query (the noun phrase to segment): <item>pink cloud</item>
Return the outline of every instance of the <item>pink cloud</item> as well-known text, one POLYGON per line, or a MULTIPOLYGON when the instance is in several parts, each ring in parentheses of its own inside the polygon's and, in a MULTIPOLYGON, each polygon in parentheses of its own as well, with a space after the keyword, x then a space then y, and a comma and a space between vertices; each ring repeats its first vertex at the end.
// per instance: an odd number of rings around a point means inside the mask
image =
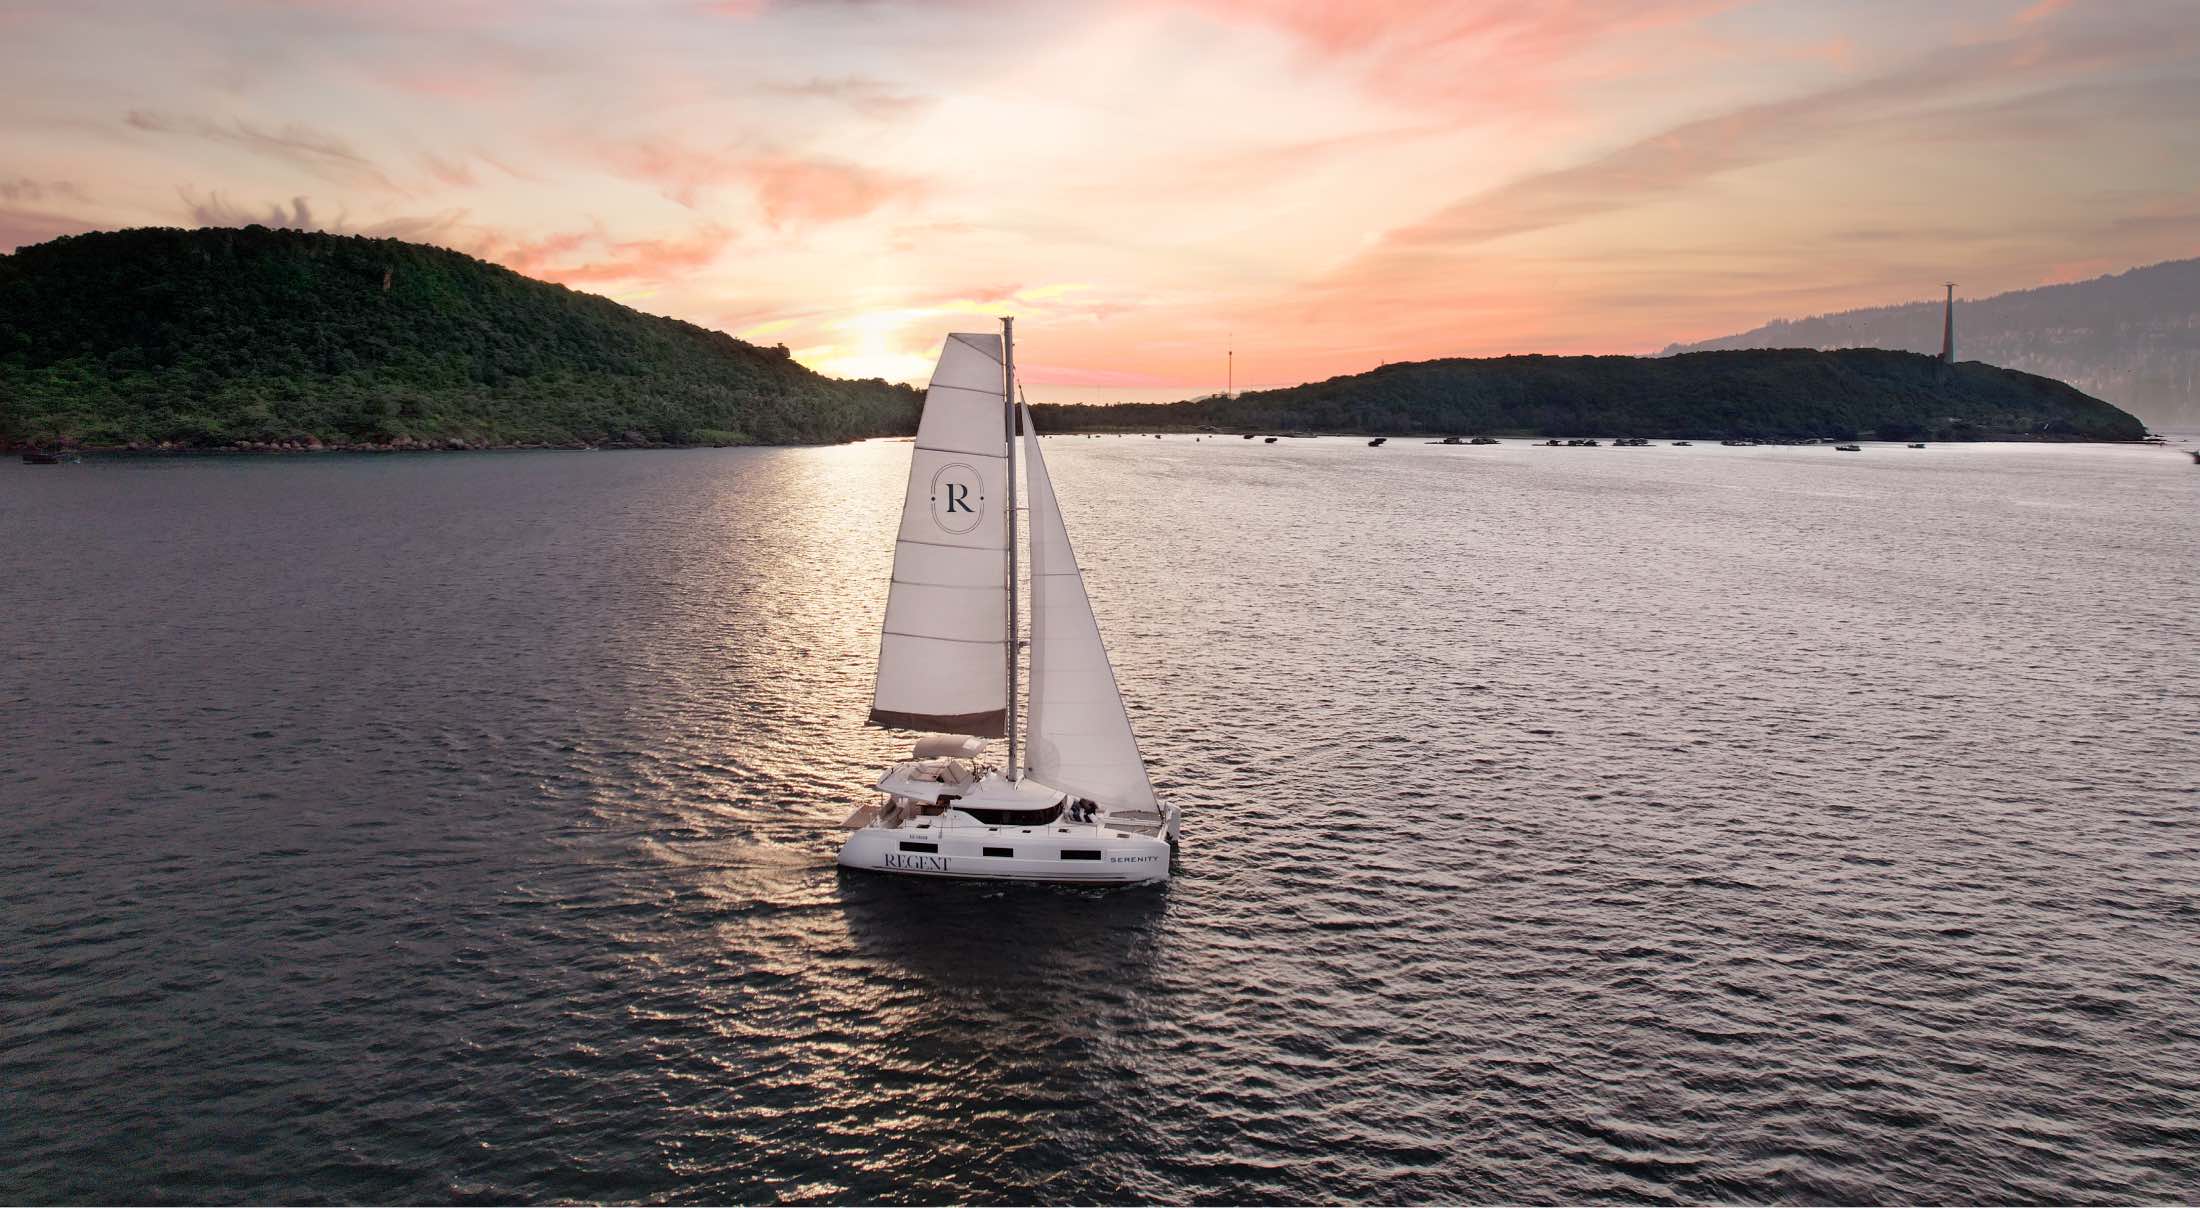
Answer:
POLYGON ((2013 20, 2020 25, 2034 24, 2052 17, 2069 7, 2070 0, 2037 0, 2037 2, 2018 12, 2013 20))
MULTIPOLYGON (((367 223, 354 223, 343 212, 333 219, 318 217, 308 196, 255 205, 236 203, 217 191, 201 197, 179 190, 191 223, 204 226, 240 226, 253 224, 428 243, 498 263, 531 278, 565 284, 658 283, 675 280, 709 267, 732 241, 731 233, 711 224, 684 235, 653 238, 615 238, 601 226, 536 236, 515 233, 470 221, 466 211, 457 209, 426 215, 399 215, 367 223)), ((94 224, 29 223, 23 229, 62 233, 89 228, 94 224)))
POLYGON ((499 262, 526 276, 570 285, 621 282, 657 282, 702 270, 714 262, 732 240, 729 232, 708 226, 685 237, 617 240, 608 238, 600 230, 558 233, 532 240, 513 242, 488 235, 471 253, 499 262))
POLYGON ((704 193, 742 179, 744 158, 736 152, 701 150, 668 140, 645 139, 610 147, 603 153, 617 172, 655 185, 665 196, 683 206, 695 208, 704 193))
MULTIPOLYGON (((1317 56, 1359 64, 1375 87, 1390 93, 1446 102, 1505 105, 1516 122, 1529 111, 1556 109, 1561 65, 1600 44, 1623 43, 1651 31, 1682 27, 1743 5, 1750 0, 1641 0, 1631 4, 1603 5, 1557 0, 1533 5, 1499 0, 1158 0, 1172 6, 1188 6, 1230 23, 1266 25, 1287 32, 1317 56)), ((1647 68, 1659 61, 1647 58, 1640 65, 1647 68)))
POLYGON ((69 180, 38 180, 25 176, 19 176, 12 179, 0 178, 0 200, 38 202, 51 198, 82 202, 91 201, 81 186, 69 180))
POLYGON ((462 188, 475 186, 477 180, 470 166, 462 160, 447 160, 430 152, 422 152, 419 157, 423 168, 437 181, 448 186, 462 188))
POLYGON ((737 149, 711 150, 688 147, 668 140, 642 140, 612 148, 605 153, 619 172, 656 185, 666 197, 688 208, 697 208, 708 191, 736 186, 751 191, 773 227, 833 223, 861 217, 920 187, 917 182, 850 163, 784 154, 749 154, 737 149))
POLYGON ((263 210, 233 203, 216 190, 202 199, 196 198, 187 190, 179 190, 193 223, 199 226, 233 227, 260 224, 272 227, 305 230, 341 230, 341 221, 333 227, 315 221, 308 198, 296 195, 287 205, 282 202, 269 203, 263 210))
POLYGON ((915 182, 851 164, 780 156, 753 160, 746 166, 766 215, 774 226, 841 221, 863 216, 902 196, 919 191, 915 182))

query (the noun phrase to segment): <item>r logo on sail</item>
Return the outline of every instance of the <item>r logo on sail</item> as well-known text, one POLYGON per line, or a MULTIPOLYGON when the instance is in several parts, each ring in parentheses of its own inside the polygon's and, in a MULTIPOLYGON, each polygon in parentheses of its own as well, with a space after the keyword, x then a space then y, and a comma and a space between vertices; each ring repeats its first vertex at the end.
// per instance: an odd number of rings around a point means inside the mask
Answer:
POLYGON ((983 518, 986 500, 982 477, 970 464, 957 462, 940 467, 933 475, 930 488, 930 508, 934 522, 944 532, 959 535, 971 532, 983 518))

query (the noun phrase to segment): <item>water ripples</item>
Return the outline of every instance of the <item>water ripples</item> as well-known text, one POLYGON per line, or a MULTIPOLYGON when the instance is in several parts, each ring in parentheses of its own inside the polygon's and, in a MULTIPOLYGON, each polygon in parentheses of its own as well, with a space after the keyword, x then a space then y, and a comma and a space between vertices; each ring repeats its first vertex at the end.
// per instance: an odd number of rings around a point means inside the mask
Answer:
POLYGON ((0 595, 20 634, 0 679, 0 890, 11 934, 0 969, 0 1196, 60 1200, 2186 1201, 2200 1194, 2200 949, 2196 633, 2200 483, 2152 450, 2060 448, 1575 450, 1055 439, 1046 447, 1155 780, 1187 816, 1181 876, 1160 892, 908 882, 838 872, 830 829, 902 740, 861 728, 906 447, 116 463, 5 473, 18 567, 0 595))

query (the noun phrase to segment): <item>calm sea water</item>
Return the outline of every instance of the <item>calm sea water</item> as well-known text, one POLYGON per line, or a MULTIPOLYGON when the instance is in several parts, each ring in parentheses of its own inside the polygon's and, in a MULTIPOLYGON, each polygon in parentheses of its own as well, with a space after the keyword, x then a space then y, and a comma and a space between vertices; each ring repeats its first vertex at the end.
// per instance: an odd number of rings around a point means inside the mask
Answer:
POLYGON ((907 740, 862 728, 907 444, 780 450, 147 461, 0 470, 8 569, 0 579, 0 1200, 2192 1201, 2200 1185, 2200 468, 2165 450, 2087 447, 1484 449, 1326 441, 1061 438, 1047 450, 1155 779, 1186 814, 1180 877, 1165 889, 1112 892, 884 880, 835 869, 833 826, 907 740))

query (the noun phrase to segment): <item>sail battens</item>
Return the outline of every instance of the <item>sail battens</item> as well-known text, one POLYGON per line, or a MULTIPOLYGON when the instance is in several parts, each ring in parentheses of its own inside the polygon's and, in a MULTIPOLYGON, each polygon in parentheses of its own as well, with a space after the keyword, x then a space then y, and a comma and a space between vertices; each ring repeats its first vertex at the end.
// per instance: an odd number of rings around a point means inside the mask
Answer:
POLYGON ((990 639, 949 637, 931 634, 912 633, 888 629, 881 632, 887 636, 898 637, 919 641, 928 641, 951 642, 975 645, 1001 646, 1006 642, 1006 638, 996 638, 990 639))
POLYGON ((967 544, 939 541, 925 541, 905 537, 897 539, 897 544, 902 544, 922 546, 933 548, 966 551, 977 548, 967 544))
POLYGON ((916 448, 926 451, 951 454, 959 456, 1006 459, 1008 455, 1004 452, 988 452, 948 448, 933 446, 917 445, 916 448))
POLYGON ((987 394, 997 400, 1000 393, 999 388, 988 389, 982 386, 969 386, 935 382, 930 385, 929 389, 943 389, 965 391, 987 394))
POLYGON ((949 340, 967 345, 992 361, 997 365, 1002 363, 1002 355, 997 351, 1000 347, 1000 338, 989 334, 980 334, 950 333, 949 340))
POLYGON ((999 590, 998 584, 976 585, 938 582, 898 577, 891 578, 890 583, 906 584, 911 586, 937 588, 949 590, 982 591, 999 590))
POLYGON ((1007 622, 1005 570, 1007 476, 1010 448, 1005 425, 999 336, 959 333, 944 339, 912 451, 881 636, 872 722, 893 727, 995 736, 1006 733, 1007 691, 1001 669, 1007 622))

